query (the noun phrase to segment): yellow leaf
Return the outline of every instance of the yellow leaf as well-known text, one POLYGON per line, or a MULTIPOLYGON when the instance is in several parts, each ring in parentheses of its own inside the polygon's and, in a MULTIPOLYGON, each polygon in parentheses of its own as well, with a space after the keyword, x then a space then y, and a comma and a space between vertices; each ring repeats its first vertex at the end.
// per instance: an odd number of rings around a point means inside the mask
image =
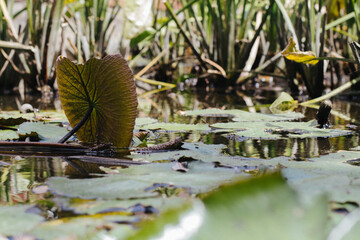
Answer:
POLYGON ((309 51, 304 52, 296 50, 295 43, 292 38, 290 38, 289 43, 286 48, 282 51, 282 55, 286 58, 293 61, 301 63, 306 63, 314 65, 318 63, 319 59, 318 61, 317 58, 313 52, 309 51))

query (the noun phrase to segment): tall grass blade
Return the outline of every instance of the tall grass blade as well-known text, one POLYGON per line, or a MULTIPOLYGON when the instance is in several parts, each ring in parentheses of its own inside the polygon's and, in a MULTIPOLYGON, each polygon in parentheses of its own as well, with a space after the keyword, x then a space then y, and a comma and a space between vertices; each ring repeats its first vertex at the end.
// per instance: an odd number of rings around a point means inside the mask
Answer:
POLYGON ((288 14, 285 8, 281 2, 281 0, 275 0, 276 3, 279 9, 283 16, 285 22, 288 27, 288 28, 292 35, 294 41, 298 47, 300 47, 299 43, 294 27, 288 14))

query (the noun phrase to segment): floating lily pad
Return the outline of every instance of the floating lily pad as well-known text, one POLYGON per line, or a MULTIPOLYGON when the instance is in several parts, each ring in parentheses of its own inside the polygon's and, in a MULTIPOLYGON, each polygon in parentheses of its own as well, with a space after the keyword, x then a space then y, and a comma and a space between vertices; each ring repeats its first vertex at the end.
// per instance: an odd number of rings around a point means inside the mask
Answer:
POLYGON ((229 129, 236 130, 230 134, 235 135, 242 138, 247 139, 278 139, 282 137, 291 138, 303 138, 326 137, 335 137, 347 135, 354 133, 352 131, 335 129, 321 129, 316 127, 316 122, 315 120, 307 122, 247 122, 241 122, 219 123, 212 124, 211 127, 229 129), (240 130, 242 131, 235 131, 240 130))
POLYGON ((157 120, 152 118, 146 117, 142 118, 136 118, 135 124, 137 128, 141 127, 145 125, 152 124, 158 122, 157 120))
POLYGON ((156 220, 143 223, 141 230, 129 239, 174 239, 178 236, 184 236, 184 239, 235 239, 251 239, 255 240, 266 239, 325 239, 326 235, 324 230, 327 220, 327 201, 320 199, 308 206, 304 206, 298 201, 297 196, 285 183, 278 175, 252 179, 246 182, 240 182, 231 186, 224 187, 204 198, 202 203, 196 202, 192 205, 185 205, 164 213, 156 220))
POLYGON ((261 163, 256 162, 254 158, 248 158, 236 156, 228 156, 224 154, 220 154, 225 145, 221 144, 209 144, 209 145, 199 142, 197 143, 186 143, 182 146, 185 150, 170 151, 162 152, 157 152, 141 153, 129 156, 136 161, 146 161, 153 162, 160 161, 158 162, 164 161, 187 160, 198 160, 209 163, 217 163, 230 166, 239 167, 238 171, 239 170, 245 170, 252 169, 261 163))
POLYGON ((144 129, 155 130, 155 129, 159 129, 169 131, 209 131, 212 129, 206 124, 190 124, 170 123, 153 123, 155 124, 150 124, 143 126, 144 129))
POLYGON ((23 115, 18 112, 15 113, 17 114, 13 114, 8 112, 4 112, 0 114, 0 125, 7 126, 13 126, 18 125, 24 122, 29 121, 27 119, 22 116, 23 115))
POLYGON ((60 220, 55 220, 43 223, 37 228, 30 232, 30 234, 35 236, 39 239, 65 239, 123 239, 135 230, 129 225, 119 224, 115 222, 129 222, 134 221, 135 218, 130 216, 112 215, 114 216, 94 215, 94 216, 60 220))
POLYGON ((15 132, 17 131, 9 130, 1 130, 0 133, 0 140, 9 140, 18 139, 19 137, 17 133, 15 132))
POLYGON ((25 213, 29 206, 0 206, 0 235, 11 236, 22 235, 20 234, 25 233, 36 227, 39 223, 43 221, 43 217, 29 213, 25 213))
POLYGON ((38 138, 43 141, 54 143, 58 142, 62 137, 68 133, 68 131, 66 128, 53 125, 49 124, 45 124, 40 122, 36 123, 32 122, 25 122, 20 125, 17 132, 18 133, 20 137, 24 138, 29 137, 38 138))
POLYGON ((231 120, 241 122, 248 122, 269 121, 286 121, 298 119, 302 118, 305 116, 303 114, 295 112, 286 113, 282 114, 271 114, 253 113, 241 110, 224 110, 211 108, 209 109, 199 110, 187 111, 183 113, 184 115, 189 116, 196 116, 219 117, 235 117, 231 120))
POLYGON ((359 178, 360 174, 360 167, 349 164, 349 161, 354 161, 360 159, 360 153, 355 151, 343 151, 319 157, 320 158, 312 158, 307 161, 297 162, 284 157, 280 157, 269 160, 265 160, 261 163, 273 166, 280 165, 282 168, 282 172, 291 186, 300 193, 300 196, 310 203, 314 197, 320 194, 327 194, 330 201, 343 202, 351 201, 360 203, 360 182, 359 178))
POLYGON ((126 169, 120 169, 118 174, 101 178, 89 179, 85 181, 81 179, 53 178, 48 180, 49 188, 56 193, 61 195, 91 199, 97 198, 102 199, 124 199, 146 197, 154 196, 158 195, 152 186, 156 183, 166 184, 170 187, 181 188, 187 189, 191 193, 195 193, 206 192, 235 177, 241 175, 230 169, 226 169, 214 168, 213 164, 197 162, 189 163, 189 170, 186 174, 171 170, 173 163, 158 163, 136 166, 132 166, 126 169))
POLYGON ((22 113, 18 111, 5 111, 0 114, 0 125, 11 126, 13 126, 18 125, 24 122, 31 121, 36 121, 57 122, 66 122, 68 121, 64 112, 52 111, 43 111, 37 112, 34 114, 33 112, 27 113, 22 113))
POLYGON ((176 197, 167 198, 159 197, 157 198, 131 199, 123 200, 90 200, 76 199, 58 198, 56 203, 60 203, 63 206, 73 211, 78 214, 91 214, 89 215, 100 213, 114 213, 119 212, 125 215, 129 214, 133 214, 146 213, 145 207, 149 207, 153 208, 157 212, 167 210, 167 209, 181 205, 188 201, 188 199, 176 197))

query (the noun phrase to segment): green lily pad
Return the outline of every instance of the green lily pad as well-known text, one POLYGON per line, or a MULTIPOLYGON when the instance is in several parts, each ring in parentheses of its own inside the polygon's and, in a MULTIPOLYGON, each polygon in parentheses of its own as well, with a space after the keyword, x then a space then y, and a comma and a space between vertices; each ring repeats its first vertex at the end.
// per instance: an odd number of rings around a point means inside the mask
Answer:
POLYGON ((119 55, 109 55, 102 59, 90 59, 83 66, 82 64, 76 65, 69 60, 63 57, 59 57, 56 72, 58 82, 60 99, 64 110, 72 127, 75 127, 87 114, 90 107, 94 107, 89 117, 81 128, 77 132, 77 136, 81 141, 93 143, 111 143, 115 146, 121 148, 127 148, 131 143, 137 110, 137 98, 136 89, 132 73, 123 57, 119 55))
POLYGON ((135 124, 136 128, 142 127, 142 126, 155 123, 158 122, 157 120, 152 118, 146 117, 142 118, 136 118, 135 124))
POLYGON ((2 219, 0 222, 0 235, 13 236, 20 235, 29 231, 34 228, 43 221, 43 217, 29 213, 25 213, 29 206, 22 206, 0 206, 0 219, 2 219))
POLYGON ((57 122, 67 122, 67 120, 66 116, 64 112, 53 111, 49 110, 51 111, 43 111, 37 112, 34 114, 33 112, 27 113, 21 113, 18 111, 3 111, 0 115, 0 125, 11 126, 19 125, 20 124, 24 122, 31 121, 36 121, 57 122))
POLYGON ((189 116, 196 116, 219 117, 235 117, 231 120, 241 122, 247 122, 270 121, 286 121, 298 119, 305 117, 302 113, 292 112, 281 114, 271 114, 253 113, 241 110, 233 109, 235 110, 224 110, 212 108, 208 108, 210 109, 199 110, 187 111, 182 114, 189 116))
POLYGON ((252 159, 236 156, 228 156, 224 154, 221 154, 222 149, 226 146, 222 144, 206 144, 199 142, 197 143, 184 143, 182 147, 186 150, 171 151, 161 152, 150 152, 146 154, 142 153, 129 156, 135 161, 146 161, 151 162, 162 161, 187 160, 185 159, 194 160, 199 160, 203 162, 212 163, 219 163, 223 165, 238 167, 244 170, 252 169, 260 164, 252 159))
POLYGON ((154 124, 149 124, 142 127, 142 128, 151 130, 160 129, 168 131, 209 131, 212 129, 206 124, 193 124, 175 123, 152 123, 154 124))
POLYGON ((9 112, 2 112, 0 115, 0 125, 7 126, 13 126, 18 125, 24 122, 29 121, 27 119, 22 116, 22 114, 20 114, 17 110, 16 114, 13 114, 9 112))
POLYGON ((191 205, 187 205, 165 212, 158 218, 153 221, 149 221, 144 223, 141 230, 128 239, 173 239, 178 236, 183 236, 184 239, 235 239, 251 239, 255 240, 266 239, 300 239, 325 239, 326 235, 324 230, 327 220, 327 202, 322 198, 315 201, 310 205, 303 206, 298 200, 297 196, 285 183, 278 174, 254 179, 224 187, 210 194, 203 199, 203 203, 197 202, 191 205))
POLYGON ((288 93, 284 92, 282 92, 278 98, 273 102, 269 108, 272 113, 277 114, 287 113, 292 112, 297 105, 298 102, 293 99, 288 93))
POLYGON ((235 130, 229 135, 234 135, 246 139, 278 139, 283 137, 290 138, 303 138, 326 137, 336 137, 340 136, 349 135, 353 133, 352 131, 335 129, 321 129, 316 127, 316 120, 306 122, 244 122, 240 122, 218 123, 212 124, 211 127, 229 129, 235 130), (235 131, 240 129, 242 131, 235 131))
POLYGON ((360 182, 359 178, 360 174, 360 167, 349 164, 349 161, 357 161, 360 157, 360 153, 355 151, 343 151, 316 158, 312 158, 307 161, 302 162, 290 161, 286 158, 281 157, 265 161, 268 165, 275 165, 279 164, 284 167, 282 171, 288 182, 293 188, 297 190, 306 201, 311 201, 314 196, 325 193, 329 196, 329 200, 339 202, 345 202, 350 201, 360 203, 360 182))
POLYGON ((30 234, 35 236, 39 239, 65 239, 123 239, 129 235, 135 230, 129 225, 123 225, 114 223, 123 221, 128 222, 134 221, 135 218, 131 216, 120 216, 122 215, 109 216, 97 215, 89 217, 82 217, 70 219, 49 221, 42 224, 32 231, 31 230, 30 234))
POLYGON ((212 129, 206 124, 189 124, 171 123, 156 123, 152 124, 149 124, 142 127, 142 128, 151 130, 160 129, 168 131, 209 131, 212 129))
POLYGON ((54 143, 58 142, 62 137, 68 133, 68 131, 66 128, 53 125, 49 124, 45 124, 40 122, 34 123, 36 122, 25 122, 25 123, 20 124, 17 133, 18 133, 20 137, 24 138, 29 137, 38 138, 43 141, 54 143))
POLYGON ((136 208, 140 203, 143 206, 150 206, 156 210, 161 211, 167 210, 173 207, 181 205, 188 201, 188 199, 177 197, 166 198, 160 197, 155 198, 134 199, 118 200, 90 200, 76 199, 58 198, 56 202, 67 208, 65 209, 70 209, 79 214, 87 214, 91 215, 103 212, 111 213, 118 212, 128 214, 132 214, 137 211, 136 208))
POLYGON ((15 131, 11 130, 1 130, 0 133, 0 140, 11 140, 18 139, 19 137, 17 133, 15 131))
POLYGON ((49 188, 56 193, 60 195, 90 199, 124 199, 157 196, 159 194, 153 191, 157 188, 152 186, 157 183, 166 185, 170 187, 181 188, 187 189, 191 193, 195 193, 206 192, 235 177, 241 175, 230 169, 226 169, 214 168, 213 164, 209 164, 200 162, 193 162, 189 164, 189 170, 186 174, 172 170, 173 163, 155 163, 146 165, 132 166, 126 169, 120 169, 118 174, 111 175, 103 178, 88 179, 85 181, 81 179, 51 178, 48 180, 49 188))

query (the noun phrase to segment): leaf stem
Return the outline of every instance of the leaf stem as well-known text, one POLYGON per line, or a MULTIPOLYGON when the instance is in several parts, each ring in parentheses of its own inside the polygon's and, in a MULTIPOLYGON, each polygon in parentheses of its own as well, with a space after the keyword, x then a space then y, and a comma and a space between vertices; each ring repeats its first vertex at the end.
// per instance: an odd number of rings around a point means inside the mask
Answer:
POLYGON ((299 105, 305 106, 309 104, 313 104, 330 98, 335 96, 340 93, 349 88, 353 85, 360 81, 360 77, 355 79, 354 79, 333 90, 327 94, 326 94, 322 96, 305 102, 300 103, 299 105))
POLYGON ((57 142, 60 143, 64 143, 66 141, 75 133, 81 128, 91 115, 92 112, 94 108, 93 105, 90 105, 86 113, 80 122, 68 133, 62 138, 57 142))

